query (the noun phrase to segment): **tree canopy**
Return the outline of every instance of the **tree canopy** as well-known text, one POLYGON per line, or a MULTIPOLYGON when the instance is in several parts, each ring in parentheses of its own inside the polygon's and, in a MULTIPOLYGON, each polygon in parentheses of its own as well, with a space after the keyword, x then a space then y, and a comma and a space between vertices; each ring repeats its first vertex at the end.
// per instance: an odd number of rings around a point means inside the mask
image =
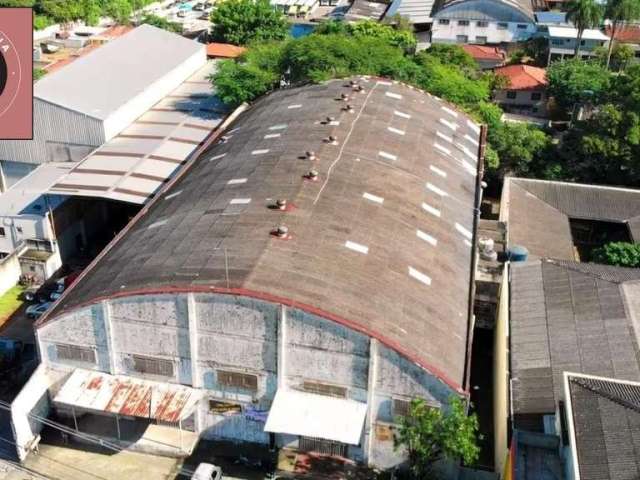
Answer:
POLYGON ((163 17, 148 13, 143 16, 139 24, 147 24, 178 34, 182 33, 182 25, 179 23, 170 21, 163 17))
POLYGON ((212 27, 211 34, 214 41, 229 43, 237 45, 246 45, 252 42, 278 40, 284 40, 288 35, 289 29, 288 24, 282 12, 272 7, 269 0, 224 0, 218 3, 218 7, 211 14, 212 27))
POLYGON ((465 405, 461 399, 455 397, 451 401, 447 412, 429 406, 421 399, 415 399, 411 402, 408 415, 402 418, 398 432, 395 438, 396 448, 402 447, 407 450, 409 464, 415 479, 427 479, 433 471, 434 464, 440 459, 462 459, 465 463, 470 464, 476 461, 479 455, 480 449, 477 444, 479 427, 477 418, 475 414, 467 415, 465 405))
POLYGON ((640 243, 616 242, 611 242, 601 247, 594 250, 592 254, 592 260, 598 263, 602 263, 610 265, 636 268, 640 267, 640 243))
POLYGON ((579 58, 580 45, 583 36, 584 30, 594 28, 598 26, 602 20, 603 13, 602 6, 595 0, 569 0, 566 5, 567 17, 567 21, 572 22, 578 32, 575 48, 575 57, 579 58))
POLYGON ((553 62, 547 69, 546 75, 548 80, 548 92, 555 100, 560 107, 566 110, 571 110, 576 103, 587 101, 594 103, 598 103, 605 99, 609 92, 611 84, 611 74, 606 68, 597 62, 572 59, 560 62, 553 62))

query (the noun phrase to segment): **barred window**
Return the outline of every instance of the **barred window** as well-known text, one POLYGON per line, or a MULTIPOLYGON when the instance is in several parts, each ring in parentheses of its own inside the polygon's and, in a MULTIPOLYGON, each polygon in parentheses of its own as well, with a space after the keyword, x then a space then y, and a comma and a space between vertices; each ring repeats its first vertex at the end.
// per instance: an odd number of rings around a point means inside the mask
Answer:
POLYGON ((217 373, 218 384, 227 387, 237 388, 247 390, 254 392, 258 391, 258 380, 256 375, 227 371, 218 370, 217 373))
POLYGON ((172 361, 168 360, 137 355, 133 355, 133 369, 140 373, 148 374, 171 377, 174 375, 174 366, 172 361))
POLYGON ((409 414, 411 402, 407 400, 393 399, 393 418, 400 417, 405 417, 409 414))
POLYGON ((93 348, 63 344, 56 344, 57 359, 64 360, 76 361, 95 364, 96 362, 95 352, 93 348))
POLYGON ((341 398, 346 398, 347 394, 347 389, 343 387, 321 383, 320 382, 304 381, 303 384, 303 390, 307 392, 327 396, 341 398))

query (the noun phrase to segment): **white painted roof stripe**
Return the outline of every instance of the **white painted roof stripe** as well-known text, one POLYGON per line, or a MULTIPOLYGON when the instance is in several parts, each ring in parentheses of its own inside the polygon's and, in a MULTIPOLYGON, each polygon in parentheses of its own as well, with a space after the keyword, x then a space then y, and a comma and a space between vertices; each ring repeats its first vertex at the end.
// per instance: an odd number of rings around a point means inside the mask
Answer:
POLYGON ((334 120, 332 122, 331 120, 328 124, 332 126, 338 126, 340 125, 340 121, 334 120))
POLYGON ((182 190, 178 190, 180 191, 177 191, 168 195, 163 199, 168 200, 177 196, 181 194, 182 192, 182 190))
POLYGON ((469 240, 473 239, 472 238, 472 232, 467 229, 463 226, 456 222, 455 225, 455 229, 469 240))
POLYGON ((269 130, 281 130, 286 129, 288 125, 286 124, 280 124, 276 125, 269 127, 269 130))
POLYGON ((269 152, 269 149, 257 149, 259 150, 254 150, 250 153, 253 155, 258 155, 263 154, 269 152))
POLYGON ((431 191, 437 194, 438 195, 443 196, 445 197, 449 195, 447 194, 448 193, 429 182, 426 184, 426 188, 431 191))
POLYGON ((346 247, 354 251, 364 254, 368 254, 368 252, 369 248, 367 246, 350 241, 346 241, 345 246, 346 247))
POLYGON ((433 165, 430 165, 430 170, 442 177, 445 178, 447 177, 447 173, 443 170, 433 165))
POLYGON ((468 127, 472 129, 475 133, 479 134, 480 132, 480 127, 473 122, 469 120, 467 120, 467 123, 468 127))
POLYGON ((436 239, 432 236, 418 229, 416 232, 418 238, 419 238, 425 241, 433 246, 437 246, 437 239, 436 239))
POLYGON ((281 134, 279 133, 275 133, 273 134, 268 134, 264 136, 264 140, 265 139, 277 138, 281 136, 281 134))
POLYGON ((403 98, 402 95, 392 92, 386 92, 385 95, 391 98, 397 99, 401 99, 403 98))
POLYGON ((437 208, 431 206, 424 202, 422 204, 422 208, 429 213, 437 217, 439 217, 442 215, 441 214, 440 210, 436 209, 437 208))
POLYGON ((380 151, 379 150, 378 155, 386 159, 394 161, 397 160, 397 156, 384 151, 380 151))
POLYGON ((479 142, 475 139, 469 135, 467 134, 465 134, 465 139, 473 143, 476 147, 479 146, 479 142))
POLYGON ((434 146, 442 152, 446 154, 450 154, 451 152, 451 150, 443 146, 436 142, 435 144, 434 142, 434 146))
POLYGON ((453 142, 453 138, 442 133, 438 131, 437 130, 436 135, 438 137, 448 142, 453 142))
POLYGON ((440 123, 455 131, 456 129, 457 131, 458 125, 454 122, 452 122, 444 118, 440 118, 440 123))
POLYGON ((231 206, 232 205, 239 204, 248 204, 251 202, 251 198, 235 198, 230 201, 231 206))
POLYGON ((472 245, 472 244, 468 239, 464 239, 464 244, 469 247, 473 246, 472 245))
POLYGON ((232 179, 227 182, 228 185, 232 185, 243 184, 247 182, 247 178, 235 178, 237 179, 232 179))
POLYGON ((392 127, 387 127, 388 131, 389 131, 396 134, 401 135, 405 135, 405 131, 392 127))
POLYGON ((431 285, 431 278, 425 274, 421 272, 410 266, 408 268, 408 272, 410 276, 423 283, 428 286, 431 285))
POLYGON ((226 153, 222 153, 214 156, 209 159, 210 162, 216 160, 220 159, 226 156, 226 153))
POLYGON ((462 163, 466 171, 474 176, 476 176, 477 172, 476 168, 474 166, 463 160, 462 163))
POLYGON ((470 150, 465 146, 459 143, 456 143, 456 146, 471 159, 475 162, 477 161, 477 154, 476 154, 470 150))
POLYGON ((392 82, 380 80, 378 80, 377 83, 377 85, 391 86, 392 84, 392 82))
POLYGON ((167 223, 169 221, 166 219, 162 219, 164 220, 160 220, 153 223, 148 226, 147 229, 151 229, 156 228, 163 225, 167 223))
POLYGON ((458 113, 455 111, 445 106, 442 106, 441 109, 443 110, 454 117, 458 118, 458 113))
POLYGON ((373 202, 381 204, 384 202, 384 198, 365 192, 362 197, 373 202))
POLYGON ((291 109, 301 108, 303 106, 300 104, 292 104, 294 105, 290 105, 286 108, 291 109))
POLYGON ((394 110, 394 115, 398 116, 402 118, 409 119, 411 118, 411 115, 406 113, 401 112, 396 110, 395 112, 394 110))

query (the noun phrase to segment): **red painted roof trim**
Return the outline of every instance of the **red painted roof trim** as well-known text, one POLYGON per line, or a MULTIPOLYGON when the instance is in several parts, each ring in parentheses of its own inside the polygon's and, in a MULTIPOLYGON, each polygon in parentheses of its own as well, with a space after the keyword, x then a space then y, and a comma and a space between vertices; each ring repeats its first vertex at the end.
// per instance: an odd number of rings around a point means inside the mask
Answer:
MULTIPOLYGON (((173 285, 154 288, 146 288, 126 290, 113 294, 95 298, 88 302, 76 305, 68 311, 71 311, 107 300, 140 295, 187 293, 211 293, 243 296, 285 305, 289 307, 296 308, 327 319, 376 339, 388 347, 396 351, 429 372, 459 394, 469 395, 467 391, 463 390, 459 384, 453 381, 439 369, 422 360, 416 355, 406 350, 397 342, 359 323, 302 302, 264 292, 241 288, 228 288, 209 286, 185 285, 173 285)), ((68 312, 63 310, 57 316, 68 312)), ((39 324, 38 328, 49 323, 39 324)), ((55 318, 49 320, 55 321, 55 318)))

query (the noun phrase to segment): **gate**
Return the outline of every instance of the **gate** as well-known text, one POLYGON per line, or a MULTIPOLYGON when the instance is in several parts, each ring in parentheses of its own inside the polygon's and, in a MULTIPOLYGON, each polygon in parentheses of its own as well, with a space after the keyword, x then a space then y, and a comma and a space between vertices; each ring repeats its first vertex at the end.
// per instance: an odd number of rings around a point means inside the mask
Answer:
POLYGON ((299 446, 299 450, 309 452, 317 453, 330 456, 347 457, 347 451, 348 445, 338 442, 318 438, 308 437, 300 437, 299 446))

